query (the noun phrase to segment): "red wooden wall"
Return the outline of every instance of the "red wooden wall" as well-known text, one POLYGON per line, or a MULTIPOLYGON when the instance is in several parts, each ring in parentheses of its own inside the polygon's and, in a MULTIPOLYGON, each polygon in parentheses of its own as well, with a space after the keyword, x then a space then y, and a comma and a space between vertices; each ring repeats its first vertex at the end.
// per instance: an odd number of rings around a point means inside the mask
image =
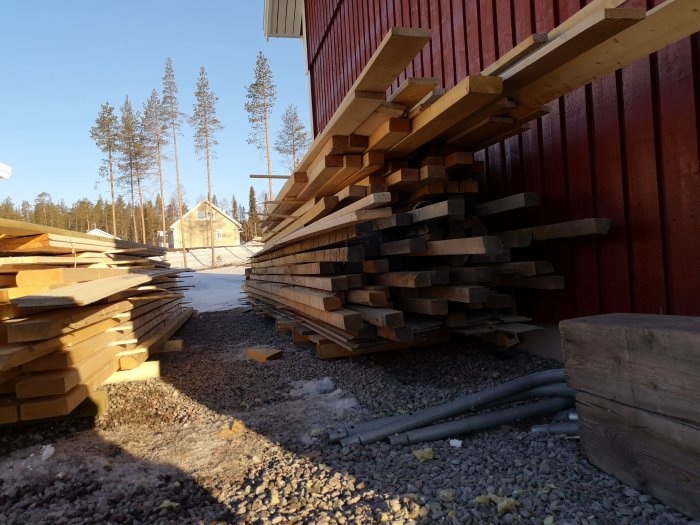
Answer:
MULTIPOLYGON (((693 36, 551 103, 551 112, 526 132, 479 153, 488 168, 480 181, 489 199, 524 191, 540 191, 543 206, 507 218, 511 224, 539 224, 589 217, 611 217, 614 226, 606 237, 540 243, 529 255, 549 259, 566 279, 566 290, 551 292, 530 292, 521 296, 521 310, 551 320, 615 311, 700 315, 700 179, 698 155, 700 140, 700 35, 693 36)), ((314 126, 317 133, 328 121, 390 26, 431 28, 432 40, 402 76, 437 76, 447 90, 468 74, 476 74, 532 32, 547 32, 586 4, 585 0, 306 0, 308 59, 312 93, 314 126)), ((629 0, 624 6, 650 8, 662 1, 629 0)))

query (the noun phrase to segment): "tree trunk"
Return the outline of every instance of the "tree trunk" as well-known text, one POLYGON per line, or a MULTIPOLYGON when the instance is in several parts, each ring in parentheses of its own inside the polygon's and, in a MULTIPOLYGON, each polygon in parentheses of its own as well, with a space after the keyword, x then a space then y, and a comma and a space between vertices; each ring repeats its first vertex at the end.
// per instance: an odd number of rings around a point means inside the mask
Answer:
POLYGON ((131 198, 131 210, 130 210, 132 221, 134 240, 135 242, 139 242, 137 225, 136 221, 135 204, 135 196, 134 181, 133 168, 130 168, 130 176, 131 198))
POLYGON ((164 180, 162 166, 161 145, 159 139, 157 146, 157 156, 160 184, 161 209, 162 227, 163 240, 163 244, 165 244, 166 224, 166 219, 164 197, 164 180))
MULTIPOLYGON (((273 200, 272 191, 272 184, 271 161, 269 135, 268 118, 267 99, 266 95, 263 99, 263 104, 264 122, 265 132, 266 148, 267 162, 268 180, 269 184, 268 199, 266 200, 273 200)), ((263 210, 267 213, 267 205, 264 205, 263 210)))
POLYGON ((138 168, 136 171, 137 184, 139 197, 140 211, 141 220, 142 234, 143 243, 146 244, 147 240, 145 222, 145 218, 143 202, 143 197, 141 183, 141 179, 138 168))
POLYGON ((181 187, 181 181, 179 171, 179 165, 177 145, 177 138, 176 140, 177 133, 176 124, 173 120, 172 126, 173 138, 173 143, 175 162, 177 186, 178 216, 180 223, 180 230, 183 259, 183 266, 187 269, 187 256, 185 243, 184 224, 182 221, 183 213, 181 187))
POLYGON ((208 187, 209 217, 210 238, 211 246, 211 266, 215 267, 215 238, 213 222, 214 212, 212 200, 211 179, 210 160, 208 136, 208 128, 205 132, 205 147, 207 171, 208 187))
POLYGON ((110 148, 108 156, 109 170, 109 174, 111 193, 112 224, 112 234, 117 236, 116 218, 115 201, 115 190, 113 172, 113 168, 112 153, 110 148))

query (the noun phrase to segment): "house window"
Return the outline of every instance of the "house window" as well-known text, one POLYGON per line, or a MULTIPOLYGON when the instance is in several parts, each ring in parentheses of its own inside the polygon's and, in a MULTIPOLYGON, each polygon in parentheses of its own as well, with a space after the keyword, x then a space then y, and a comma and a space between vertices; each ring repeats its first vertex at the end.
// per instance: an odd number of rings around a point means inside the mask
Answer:
POLYGON ((197 211, 197 220, 203 221, 204 220, 208 220, 209 218, 209 212, 205 211, 197 211))
POLYGON ((219 229, 216 229, 216 239, 219 240, 223 238, 223 230, 219 229))

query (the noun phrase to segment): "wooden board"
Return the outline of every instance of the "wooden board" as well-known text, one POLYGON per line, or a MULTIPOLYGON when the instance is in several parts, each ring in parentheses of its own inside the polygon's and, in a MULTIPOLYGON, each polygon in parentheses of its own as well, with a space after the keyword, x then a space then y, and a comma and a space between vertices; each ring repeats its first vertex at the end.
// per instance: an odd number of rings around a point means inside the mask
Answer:
POLYGON ((498 254, 503 251, 503 247, 498 237, 490 236, 485 236, 481 237, 475 237, 434 241, 428 241, 426 251, 410 254, 416 256, 434 256, 457 255, 486 254, 498 254))
POLYGON ((420 102, 434 90, 439 84, 439 79, 432 77, 408 77, 402 81, 398 87, 387 100, 390 102, 401 104, 410 109, 420 102))
POLYGON ((468 76, 413 119, 412 130, 408 136, 387 152, 388 158, 396 158, 405 156, 411 153, 419 147, 435 139, 461 121, 500 97, 503 87, 501 79, 496 77, 468 76))
POLYGON ((281 359, 283 355, 282 351, 278 349, 273 347, 261 346, 254 346, 256 347, 251 347, 246 350, 246 354, 249 358, 262 363, 272 360, 281 359))
POLYGON ((589 460, 600 469, 618 478, 624 483, 652 496, 695 519, 700 521, 700 426, 696 423, 691 423, 657 414, 580 391, 577 395, 577 412, 579 416, 580 438, 589 460))
POLYGON ((487 216, 538 205, 540 204, 539 192, 524 192, 499 199, 483 203, 477 206, 474 211, 474 215, 481 217, 487 216))
POLYGON ((156 270, 140 274, 134 274, 114 276, 87 282, 58 287, 40 294, 27 296, 12 300, 13 304, 23 308, 40 307, 58 307, 84 305, 92 303, 116 293, 147 283, 158 277, 177 274, 180 270, 156 270))
POLYGON ((569 384, 578 390, 591 393, 646 410, 700 424, 700 365, 697 358, 697 350, 700 346, 700 318, 694 317, 618 313, 561 321, 562 345, 569 384))

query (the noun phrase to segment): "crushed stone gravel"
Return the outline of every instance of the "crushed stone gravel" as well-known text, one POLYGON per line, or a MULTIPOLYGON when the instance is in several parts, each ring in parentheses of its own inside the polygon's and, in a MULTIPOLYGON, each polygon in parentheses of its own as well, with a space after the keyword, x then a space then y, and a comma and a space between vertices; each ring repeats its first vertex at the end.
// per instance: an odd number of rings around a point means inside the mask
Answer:
POLYGON ((197 315, 177 334, 185 341, 185 351, 160 355, 161 379, 104 386, 110 396, 110 411, 97 419, 33 424, 0 432, 0 523, 34 524, 125 523, 335 523, 568 524, 692 524, 690 519, 588 464, 578 440, 528 433, 529 422, 460 438, 462 447, 451 446, 449 440, 395 448, 385 443, 347 447, 329 443, 325 429, 336 422, 355 421, 414 411, 527 374, 559 365, 528 354, 501 355, 469 340, 449 347, 378 354, 350 360, 318 361, 310 348, 292 343, 288 334, 275 333, 273 321, 238 309, 197 315), (260 363, 244 358, 247 346, 272 345, 284 351, 282 360, 260 363), (421 463, 413 451, 432 447, 433 458, 421 463))

